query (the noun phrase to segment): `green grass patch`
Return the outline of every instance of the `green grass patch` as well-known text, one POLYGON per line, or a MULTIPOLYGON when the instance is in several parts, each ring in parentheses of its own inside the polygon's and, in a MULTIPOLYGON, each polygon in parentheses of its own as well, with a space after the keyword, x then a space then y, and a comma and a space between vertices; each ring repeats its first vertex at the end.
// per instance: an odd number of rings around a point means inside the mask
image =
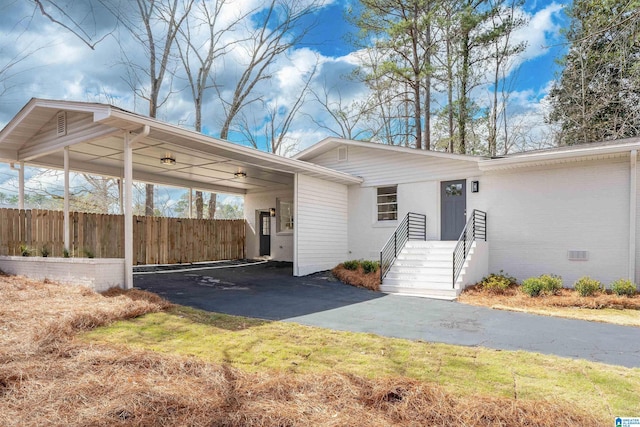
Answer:
POLYGON ((155 313, 93 330, 82 335, 83 340, 120 344, 167 353, 195 356, 209 362, 229 364, 248 371, 277 370, 298 373, 315 373, 333 370, 368 377, 403 376, 440 384, 449 392, 470 396, 478 395, 511 397, 536 400, 566 400, 610 423, 614 415, 633 416, 640 414, 640 370, 519 351, 500 351, 482 348, 456 346, 382 337, 373 334, 342 332, 282 322, 272 322, 218 314, 178 306, 167 312, 155 313))

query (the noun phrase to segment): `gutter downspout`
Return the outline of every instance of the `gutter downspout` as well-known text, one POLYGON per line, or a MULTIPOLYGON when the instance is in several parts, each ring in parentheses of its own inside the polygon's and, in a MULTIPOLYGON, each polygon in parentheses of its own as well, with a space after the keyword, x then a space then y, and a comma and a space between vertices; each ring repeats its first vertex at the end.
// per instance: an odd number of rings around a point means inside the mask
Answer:
POLYGON ((635 149, 630 151, 630 186, 629 209, 629 266, 628 277, 633 283, 637 283, 636 272, 636 252, 637 230, 637 159, 638 151, 635 149))
POLYGON ((124 222, 125 234, 124 238, 125 266, 124 289, 133 289, 133 192, 132 188, 133 174, 133 149, 136 143, 145 137, 149 135, 150 127, 145 125, 142 132, 134 136, 127 131, 124 136, 124 185, 125 189, 124 194, 124 203, 125 215, 124 222))

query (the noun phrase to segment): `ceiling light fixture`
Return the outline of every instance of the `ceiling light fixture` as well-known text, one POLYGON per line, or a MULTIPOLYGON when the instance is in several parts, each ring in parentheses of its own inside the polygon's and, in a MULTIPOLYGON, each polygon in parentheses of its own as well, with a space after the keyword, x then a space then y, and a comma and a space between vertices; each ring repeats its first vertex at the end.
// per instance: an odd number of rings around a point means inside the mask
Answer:
POLYGON ((237 171, 239 172, 235 172, 234 175, 237 178, 246 178, 247 174, 246 173, 242 171, 237 171))
POLYGON ((167 152, 164 157, 160 158, 160 160, 161 164, 168 165, 174 165, 176 164, 176 160, 175 157, 172 156, 171 153, 167 152))

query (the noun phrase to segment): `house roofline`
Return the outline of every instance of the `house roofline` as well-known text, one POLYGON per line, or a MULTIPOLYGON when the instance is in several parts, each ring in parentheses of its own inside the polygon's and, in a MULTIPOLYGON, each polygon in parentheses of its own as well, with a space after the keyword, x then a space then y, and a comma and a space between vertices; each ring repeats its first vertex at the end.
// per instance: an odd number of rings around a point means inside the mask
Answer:
POLYGON ((501 170, 529 166, 533 166, 567 162, 572 161, 587 160, 596 158, 615 157, 640 149, 640 138, 628 138, 614 142, 602 142, 561 147, 544 150, 538 150, 530 152, 517 153, 503 158, 496 158, 484 160, 479 163, 479 167, 481 171, 501 170))
POLYGON ((362 178, 304 161, 286 157, 212 137, 207 135, 135 113, 107 104, 75 101, 32 98, 11 120, 0 132, 0 143, 37 108, 49 108, 55 110, 75 111, 80 112, 93 113, 95 123, 106 122, 113 120, 122 120, 141 127, 148 124, 152 129, 191 139, 208 146, 237 153, 252 160, 266 160, 272 164, 271 168, 276 169, 289 173, 306 173, 322 177, 348 185, 363 183, 362 178))
POLYGON ((294 159, 303 160, 308 160, 333 148, 340 145, 346 145, 374 149, 384 150, 401 153, 405 153, 454 160, 478 162, 484 159, 484 157, 458 154, 442 152, 430 150, 419 150, 411 148, 378 143, 374 142, 353 140, 333 137, 328 137, 293 156, 294 159))

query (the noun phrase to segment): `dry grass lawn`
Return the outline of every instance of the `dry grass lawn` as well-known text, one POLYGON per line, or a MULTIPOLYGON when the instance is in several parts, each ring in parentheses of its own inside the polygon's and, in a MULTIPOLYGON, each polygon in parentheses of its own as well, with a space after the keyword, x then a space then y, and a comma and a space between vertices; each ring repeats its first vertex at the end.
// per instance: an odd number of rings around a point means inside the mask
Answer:
POLYGON ((463 397, 452 395, 435 384, 402 377, 368 378, 334 372, 299 374, 270 370, 247 372, 222 364, 208 363, 196 358, 161 354, 114 344, 93 344, 76 338, 77 332, 164 309, 168 305, 155 296, 140 292, 106 297, 85 289, 3 276, 0 281, 0 426, 105 426, 110 425, 145 426, 167 425, 186 426, 301 426, 316 425, 339 426, 592 426, 602 425, 602 420, 576 410, 574 406, 560 399, 536 400, 481 396, 463 397))

